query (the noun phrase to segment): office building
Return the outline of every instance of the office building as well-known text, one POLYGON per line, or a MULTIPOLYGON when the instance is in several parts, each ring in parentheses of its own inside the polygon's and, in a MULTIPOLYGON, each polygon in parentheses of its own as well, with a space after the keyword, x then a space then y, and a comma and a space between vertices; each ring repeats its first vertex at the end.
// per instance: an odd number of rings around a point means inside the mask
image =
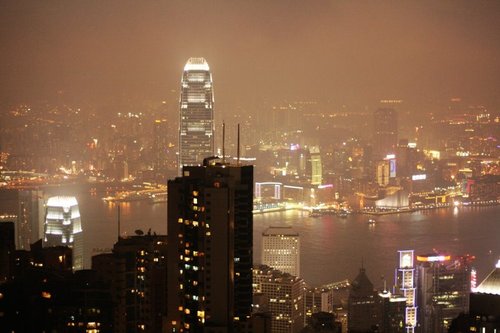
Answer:
POLYGON ((355 333, 370 332, 377 324, 377 294, 372 283, 367 276, 364 268, 361 268, 356 278, 352 281, 348 299, 348 332, 355 333))
POLYGON ((469 308, 469 298, 471 287, 471 263, 474 257, 468 256, 457 257, 453 258, 448 255, 442 255, 432 254, 430 255, 417 255, 417 285, 418 295, 417 299, 419 307, 419 325, 422 333, 444 333, 448 331, 451 321, 461 313, 467 312, 469 308))
POLYGON ((261 265, 253 269, 253 286, 255 294, 262 294, 266 301, 267 305, 267 309, 271 314, 271 332, 276 333, 295 333, 300 331, 304 326, 304 281, 300 278, 274 269, 265 265, 261 265))
POLYGON ((157 119, 154 121, 153 136, 153 167, 156 175, 164 173, 167 166, 167 150, 168 146, 167 137, 167 119, 157 119))
POLYGON ((449 333, 471 332, 490 333, 495 333, 500 332, 500 259, 495 267, 491 272, 477 287, 473 289, 470 295, 470 303, 468 313, 463 313, 453 320, 450 326, 449 333))
POLYGON ((266 265, 286 273, 296 276, 300 276, 300 241, 299 234, 290 227, 271 227, 262 232, 262 264, 266 265))
POLYGON ((214 155, 214 98, 212 82, 212 76, 208 64, 204 58, 190 58, 185 65, 181 83, 180 107, 179 130, 179 152, 178 167, 180 172, 183 166, 196 166, 202 164, 203 159, 214 155))
POLYGON ((406 298, 405 319, 405 333, 414 333, 417 325, 417 316, 416 285, 414 261, 414 250, 401 250, 397 252, 399 253, 398 267, 395 271, 395 285, 396 293, 401 295, 406 298))
POLYGON ((375 160, 381 160, 391 153, 395 155, 398 141, 398 114, 393 108, 379 108, 374 113, 374 126, 373 147, 375 160))
POLYGON ((84 268, 84 258, 83 237, 80 214, 77 199, 71 196, 55 196, 48 199, 46 206, 46 210, 44 228, 44 238, 43 247, 54 246, 67 246, 72 248, 73 256, 72 260, 73 270, 80 270, 84 268))
POLYGON ((394 294, 386 290, 384 290, 378 293, 377 303, 378 311, 378 332, 389 333, 405 333, 405 320, 406 298, 400 295, 394 294))
POLYGON ((211 163, 210 159, 205 159, 202 166, 187 166, 183 168, 182 176, 168 182, 168 263, 169 267, 168 282, 168 332, 232 332, 238 327, 246 325, 251 314, 252 295, 253 201, 253 166, 234 166, 221 163, 211 163))

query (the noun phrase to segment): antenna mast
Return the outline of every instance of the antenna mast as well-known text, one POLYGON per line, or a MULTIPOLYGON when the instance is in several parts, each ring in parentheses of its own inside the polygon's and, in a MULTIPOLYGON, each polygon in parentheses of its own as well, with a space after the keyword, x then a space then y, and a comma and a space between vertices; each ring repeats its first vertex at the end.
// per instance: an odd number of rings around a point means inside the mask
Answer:
POLYGON ((223 121, 222 128, 222 163, 225 164, 225 124, 223 121))
POLYGON ((240 165, 240 125, 238 122, 237 129, 237 165, 240 165))

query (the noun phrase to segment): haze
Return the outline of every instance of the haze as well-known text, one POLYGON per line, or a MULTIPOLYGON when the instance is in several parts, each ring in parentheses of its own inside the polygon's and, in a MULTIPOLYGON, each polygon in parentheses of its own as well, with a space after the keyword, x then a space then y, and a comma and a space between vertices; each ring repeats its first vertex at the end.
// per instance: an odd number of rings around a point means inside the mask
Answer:
POLYGON ((482 104, 498 109, 500 102, 500 1, 307 1, 137 1, 121 0, 117 1, 1 1, 0 6, 0 100, 2 104, 54 99, 60 95, 72 101, 96 104, 108 103, 125 97, 149 100, 178 100, 178 89, 183 66, 189 57, 202 56, 208 60, 214 77, 216 110, 231 113, 239 107, 257 111, 259 103, 304 100, 313 100, 365 107, 385 98, 402 99, 417 110, 432 107, 453 97, 460 97, 471 103, 482 104))

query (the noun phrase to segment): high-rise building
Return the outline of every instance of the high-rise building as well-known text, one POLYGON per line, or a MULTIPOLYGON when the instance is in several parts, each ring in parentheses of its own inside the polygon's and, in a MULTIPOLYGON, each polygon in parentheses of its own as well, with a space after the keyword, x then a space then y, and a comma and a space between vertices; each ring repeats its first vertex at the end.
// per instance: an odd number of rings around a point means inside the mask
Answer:
POLYGON ((80 214, 77 199, 71 196, 55 196, 48 199, 46 206, 46 210, 44 228, 44 237, 43 246, 67 246, 72 248, 73 257, 72 262, 73 266, 73 270, 79 270, 84 269, 84 258, 83 237, 80 214))
POLYGON ((120 237, 118 241, 114 246, 112 254, 103 254, 93 257, 92 261, 93 269, 97 271, 99 276, 111 286, 114 309, 114 332, 120 333, 131 332, 161 332, 163 323, 166 318, 167 293, 166 289, 167 267, 167 235, 153 235, 149 233, 145 235, 138 235, 124 238, 120 237))
POLYGON ((167 139, 167 119, 157 119, 154 121, 153 138, 153 165, 156 175, 164 173, 167 165, 167 150, 168 146, 167 139))
POLYGON ((372 283, 367 276, 364 268, 361 268, 358 275, 351 283, 351 288, 348 299, 348 332, 356 333, 369 332, 377 325, 377 294, 372 283))
POLYGON ((470 332, 491 333, 495 333, 500 332, 500 259, 496 266, 484 280, 477 287, 473 289, 470 295, 470 304, 468 313, 463 313, 453 320, 449 330, 450 333, 470 332))
POLYGON ((395 281, 396 293, 400 294, 406 298, 405 323, 406 333, 414 333, 417 325, 417 316, 416 285, 414 261, 414 250, 398 250, 399 257, 398 266, 395 271, 395 281))
POLYGON ((212 77, 208 64, 204 58, 190 58, 185 65, 181 83, 180 108, 179 133, 179 152, 178 167, 180 172, 183 166, 194 166, 201 165, 204 158, 210 157, 214 155, 214 99, 212 77))
POLYGON ((406 298, 400 295, 393 294, 386 290, 379 292, 377 301, 378 307, 378 331, 385 333, 405 333, 405 320, 406 298))
POLYGON ((168 263, 169 267, 168 280, 168 332, 220 332, 232 332, 237 327, 244 326, 250 317, 252 300, 253 196, 253 166, 234 166, 220 163, 210 164, 210 159, 205 159, 203 166, 187 166, 183 168, 182 176, 168 182, 168 263))
POLYGON ((471 262, 473 257, 469 256, 465 256, 453 258, 448 255, 433 255, 417 255, 417 285, 418 295, 417 299, 419 306, 419 325, 422 333, 444 333, 448 331, 451 321, 461 313, 467 312, 469 308, 469 298, 471 287, 471 262))
POLYGON ((271 227, 262 232, 262 264, 266 265, 286 273, 296 276, 300 276, 300 241, 299 234, 290 227, 271 227))
POLYGON ((253 269, 253 279, 254 293, 263 295, 266 301, 268 310, 271 314, 271 332, 276 333, 292 333, 299 332, 304 326, 304 281, 300 278, 277 270, 265 265, 261 265, 253 269))
POLYGON ((379 160, 385 158, 389 154, 394 154, 396 153, 398 134, 398 116, 396 111, 391 108, 379 108, 374 113, 374 135, 373 139, 374 151, 374 159, 379 160))

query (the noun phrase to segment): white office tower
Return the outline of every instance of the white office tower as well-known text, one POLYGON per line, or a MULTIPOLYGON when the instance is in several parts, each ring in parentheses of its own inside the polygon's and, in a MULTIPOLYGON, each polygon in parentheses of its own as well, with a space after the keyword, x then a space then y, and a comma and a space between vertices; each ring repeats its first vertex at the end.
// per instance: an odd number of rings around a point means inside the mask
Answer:
POLYGON ((179 156, 178 161, 179 175, 184 165, 193 166, 202 165, 203 159, 214 155, 214 115, 213 111, 214 99, 212 81, 212 77, 208 64, 204 58, 190 58, 185 65, 181 83, 180 108, 179 133, 179 156))
POLYGON ((405 320, 405 333, 414 333, 417 325, 417 315, 416 292, 415 270, 414 263, 414 250, 399 250, 399 266, 395 272, 395 281, 396 293, 403 295, 406 299, 405 320))
POLYGON ((83 236, 79 209, 77 199, 71 196, 55 196, 48 199, 46 206, 46 210, 44 226, 44 239, 43 243, 44 247, 53 246, 67 246, 72 248, 72 264, 73 270, 83 270, 83 236))
POLYGON ((300 276, 300 243, 299 234, 290 227, 270 227, 262 233, 262 264, 266 265, 280 271, 296 276, 300 276))

